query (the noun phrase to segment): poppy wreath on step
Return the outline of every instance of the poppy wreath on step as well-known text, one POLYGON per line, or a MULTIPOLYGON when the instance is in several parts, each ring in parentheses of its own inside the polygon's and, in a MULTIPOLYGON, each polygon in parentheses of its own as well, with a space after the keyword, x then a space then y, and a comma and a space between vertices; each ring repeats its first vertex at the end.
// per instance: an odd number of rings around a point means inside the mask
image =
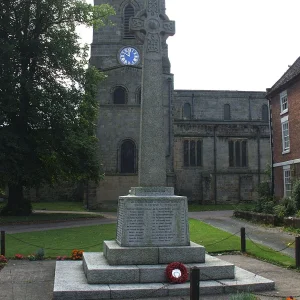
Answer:
POLYGON ((188 273, 187 269, 184 264, 183 264, 179 262, 172 262, 174 263, 170 263, 166 268, 165 273, 167 278, 169 282, 174 283, 183 283, 187 281, 188 277, 188 273))

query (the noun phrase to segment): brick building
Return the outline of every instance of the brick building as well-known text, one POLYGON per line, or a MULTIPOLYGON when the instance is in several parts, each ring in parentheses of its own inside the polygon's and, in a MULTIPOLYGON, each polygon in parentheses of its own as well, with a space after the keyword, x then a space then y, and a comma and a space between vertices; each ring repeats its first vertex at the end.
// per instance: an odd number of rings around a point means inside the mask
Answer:
MULTIPOLYGON (((170 71, 170 64, 168 56, 168 45, 163 43, 163 89, 164 129, 166 141, 167 185, 175 187, 177 193, 188 196, 189 201, 201 203, 223 203, 243 201, 250 201, 256 198, 255 188, 262 179, 266 166, 270 160, 268 103, 263 92, 215 91, 191 90, 173 90, 174 75, 170 71)), ((138 154, 141 99, 141 59, 143 55, 142 44, 129 32, 129 19, 140 11, 144 6, 144 0, 115 0, 109 2, 117 11, 113 19, 114 26, 94 30, 90 63, 106 73, 107 79, 102 83, 99 91, 100 113, 98 125, 98 134, 106 178, 97 186, 89 186, 89 205, 116 205, 118 196, 127 194, 129 189, 138 184, 138 154)), ((108 2, 107 0, 95 0, 95 5, 108 2)), ((165 9, 165 1, 161 1, 162 8, 165 9)))
POLYGON ((291 192, 291 179, 300 175, 300 121, 299 117, 300 105, 300 56, 294 63, 272 87, 267 90, 267 98, 269 99, 271 111, 272 139, 273 174, 274 182, 274 190, 275 196, 280 198, 290 196, 291 192))

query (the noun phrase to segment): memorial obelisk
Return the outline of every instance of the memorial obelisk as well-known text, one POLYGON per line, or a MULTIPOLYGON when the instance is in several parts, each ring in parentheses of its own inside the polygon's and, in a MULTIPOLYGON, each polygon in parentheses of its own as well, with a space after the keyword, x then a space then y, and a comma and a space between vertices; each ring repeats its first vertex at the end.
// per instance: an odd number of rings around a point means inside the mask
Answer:
POLYGON ((163 80, 162 71, 163 73, 162 60, 162 43, 171 35, 175 35, 175 21, 169 21, 167 16, 161 10, 161 1, 157 0, 148 0, 146 8, 135 17, 131 19, 130 27, 140 41, 144 43, 142 70, 142 100, 140 129, 139 186, 144 187, 160 187, 166 185, 166 142, 164 136, 164 110, 162 101, 163 97, 163 92, 162 88, 163 80))
MULTIPOLYGON (((128 195, 119 197, 118 207, 117 244, 121 247, 175 247, 190 246, 187 212, 187 197, 174 196, 174 188, 166 186, 166 143, 164 129, 163 84, 163 51, 162 46, 168 37, 175 34, 175 22, 168 19, 164 12, 164 2, 160 0, 146 0, 146 7, 130 20, 130 29, 143 44, 142 79, 142 99, 140 129, 139 174, 139 187, 132 187, 128 195)), ((133 261, 126 261, 127 264, 134 263, 146 263, 142 261, 137 261, 137 257, 132 257, 133 261)), ((153 263, 158 263, 157 257, 153 263)), ((109 263, 113 263, 108 257, 109 263)))

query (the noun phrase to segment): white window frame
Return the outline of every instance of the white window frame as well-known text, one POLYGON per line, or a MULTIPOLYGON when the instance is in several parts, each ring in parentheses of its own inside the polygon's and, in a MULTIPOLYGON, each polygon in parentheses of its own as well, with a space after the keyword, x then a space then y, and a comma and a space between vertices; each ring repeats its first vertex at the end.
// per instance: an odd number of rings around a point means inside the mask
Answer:
POLYGON ((287 113, 288 111, 288 99, 287 92, 286 90, 281 93, 280 94, 280 101, 281 113, 280 113, 281 115, 287 113))
POLYGON ((281 118, 281 122, 282 138, 282 154, 289 153, 290 151, 290 144, 289 127, 288 116, 284 116, 286 117, 281 118))
POLYGON ((283 166, 283 177, 284 193, 284 197, 290 197, 291 195, 292 186, 291 185, 291 174, 290 165, 286 166, 283 166))

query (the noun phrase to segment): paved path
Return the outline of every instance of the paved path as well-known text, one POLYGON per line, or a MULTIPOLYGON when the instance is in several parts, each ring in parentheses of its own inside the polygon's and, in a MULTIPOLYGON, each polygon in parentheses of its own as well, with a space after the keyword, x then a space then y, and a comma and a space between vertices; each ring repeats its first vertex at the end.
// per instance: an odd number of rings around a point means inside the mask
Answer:
MULTIPOLYGON (((189 212, 189 217, 200 220, 213 226, 233 234, 239 232, 241 227, 245 227, 247 236, 253 241, 267 246, 275 250, 281 251, 291 257, 295 257, 295 250, 293 245, 284 250, 281 249, 286 248, 289 243, 294 243, 295 239, 294 235, 286 233, 277 228, 272 228, 260 225, 237 219, 232 217, 234 211, 207 211, 203 212, 189 212)), ((74 221, 69 221, 53 223, 22 225, 10 225, 0 226, 0 229, 6 231, 8 234, 13 233, 37 231, 66 228, 87 226, 112 223, 115 223, 117 218, 117 213, 114 212, 110 213, 96 213, 92 212, 89 214, 98 215, 103 215, 105 218, 97 219, 81 219, 74 221)), ((43 212, 51 213, 53 211, 35 211, 40 213, 43 212)), ((62 213, 75 213, 73 212, 59 212, 62 213)))
MULTIPOLYGON (((27 260, 10 260, 7 265, 0 273, 0 300, 53 300, 53 292, 55 268, 55 260, 36 261, 32 262, 27 260)), ((223 260, 233 263, 238 266, 262 276, 275 281, 276 291, 258 293, 260 300, 285 299, 291 294, 298 300, 300 295, 300 273, 294 270, 290 270, 283 268, 245 256, 239 255, 227 255, 219 257, 223 260)), ((229 300, 231 295, 220 295, 202 296, 201 294, 200 300, 229 300)), ((167 298, 148 298, 142 300, 189 300, 191 297, 169 297, 167 298)))
POLYGON ((244 220, 237 219, 232 217, 234 211, 207 211, 205 212, 190 212, 189 217, 200 220, 213 226, 233 234, 240 231, 240 227, 245 227, 246 231, 246 235, 254 242, 262 244, 271 248, 278 251, 282 251, 283 253, 292 257, 295 257, 295 252, 294 245, 295 239, 295 235, 284 232, 280 228, 276 228, 268 227, 263 225, 253 224, 244 220), (286 248, 291 242, 291 247, 286 248), (281 250, 285 248, 285 250, 281 250))

